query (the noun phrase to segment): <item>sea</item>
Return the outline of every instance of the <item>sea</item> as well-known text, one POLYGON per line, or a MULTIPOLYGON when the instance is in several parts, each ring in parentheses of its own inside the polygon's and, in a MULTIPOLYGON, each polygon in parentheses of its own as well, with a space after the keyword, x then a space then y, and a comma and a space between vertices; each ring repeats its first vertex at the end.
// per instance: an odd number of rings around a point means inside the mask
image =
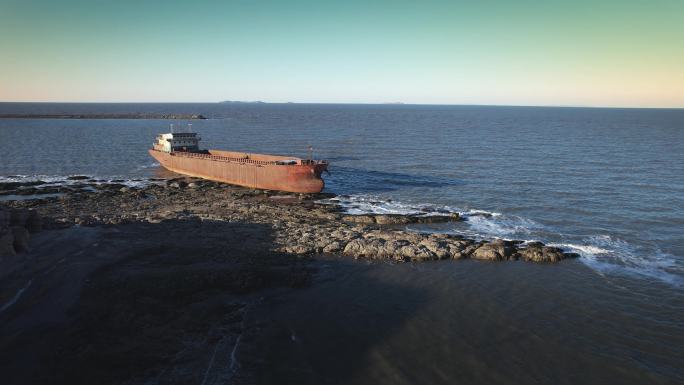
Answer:
POLYGON ((544 242, 581 256, 553 266, 516 262, 493 264, 468 261, 397 265, 329 260, 320 261, 319 285, 284 304, 273 304, 274 315, 293 338, 274 347, 273 371, 264 375, 268 381, 289 373, 301 383, 460 383, 562 383, 684 383, 684 109, 642 109, 490 106, 226 103, 188 104, 106 104, 0 103, 0 114, 188 113, 205 115, 206 120, 0 119, 0 181, 64 181, 68 175, 84 175, 139 184, 164 172, 147 153, 157 133, 188 129, 199 133, 206 148, 308 157, 311 145, 314 157, 330 161, 325 190, 337 196, 322 203, 337 203, 350 213, 460 213, 464 221, 445 224, 408 226, 413 231, 459 234, 478 239, 500 238, 544 242), (357 363, 354 373, 324 349, 338 347, 341 356, 357 363), (331 300, 350 306, 323 311, 310 309, 331 300), (320 325, 335 325, 337 334, 320 325))

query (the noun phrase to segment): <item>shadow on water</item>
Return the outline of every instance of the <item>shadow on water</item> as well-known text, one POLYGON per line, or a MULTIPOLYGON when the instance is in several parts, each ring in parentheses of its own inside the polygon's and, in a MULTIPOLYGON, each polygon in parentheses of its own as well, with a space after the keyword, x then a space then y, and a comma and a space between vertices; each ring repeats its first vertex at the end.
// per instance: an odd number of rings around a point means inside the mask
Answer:
POLYGON ((83 384, 162 383, 166 384, 213 383, 242 376, 248 381, 249 374, 236 371, 236 358, 231 353, 248 326, 242 321, 255 301, 255 294, 278 288, 285 290, 307 286, 313 272, 302 258, 271 252, 273 237, 271 226, 192 220, 169 220, 157 224, 139 223, 48 231, 38 234, 32 242, 34 249, 20 258, 6 258, 0 261, 0 279, 3 289, 19 281, 32 280, 31 284, 18 301, 0 315, 0 370, 3 384, 83 384))
POLYGON ((575 260, 552 265, 511 262, 448 261, 396 265, 320 257, 317 261, 271 251, 275 235, 268 225, 189 220, 74 228, 38 233, 30 253, 0 261, 0 295, 8 288, 25 289, 18 301, 0 314, 0 369, 3 384, 272 384, 519 384, 542 383, 567 384, 669 384, 682 379, 680 350, 684 336, 680 320, 684 304, 677 294, 654 296, 661 291, 628 281, 605 281, 575 260))
POLYGON ((336 193, 351 194, 388 192, 410 187, 421 188, 427 187, 436 188, 465 185, 465 182, 461 180, 435 177, 427 175, 415 175, 403 173, 368 170, 358 168, 344 167, 337 167, 333 164, 331 167, 331 175, 325 178, 327 189, 336 193))
POLYGON ((365 263, 340 260, 324 260, 318 263, 319 272, 312 288, 284 295, 263 308, 270 316, 272 327, 263 332, 260 349, 266 356, 260 372, 259 383, 364 385, 384 383, 401 384, 635 384, 668 384, 682 379, 681 360, 677 353, 684 337, 681 325, 676 324, 677 315, 684 307, 680 297, 666 296, 654 301, 639 297, 649 290, 629 282, 609 282, 599 279, 580 263, 571 261, 554 265, 539 265, 519 262, 491 263, 476 261, 447 261, 418 264, 365 263))
MULTIPOLYGON (((464 181, 456 179, 438 178, 425 175, 414 175, 402 173, 387 172, 345 167, 336 167, 333 163, 329 174, 323 174, 326 186, 326 191, 333 192, 337 194, 349 194, 378 193, 389 192, 405 188, 423 188, 427 186, 433 188, 437 188, 466 185, 464 181)), ((176 173, 159 166, 150 169, 151 176, 155 178, 171 179, 182 175, 176 173)))
MULTIPOLYGON (((328 269, 305 258, 274 252, 272 227, 265 225, 189 220, 169 220, 157 224, 139 223, 48 231, 38 234, 33 251, 19 259, 2 260, 0 279, 3 286, 19 277, 33 281, 19 301, 0 315, 0 370, 3 374, 3 384, 86 384, 155 383, 159 384, 214 383, 253 383, 259 379, 253 376, 264 368, 257 363, 270 359, 271 352, 298 348, 298 338, 308 338, 296 326, 284 328, 272 311, 273 297, 298 304, 302 297, 297 292, 317 290, 317 286, 307 289, 317 269, 328 269)), ((338 348, 322 357, 301 351, 278 361, 272 368, 283 368, 280 378, 265 376, 269 383, 310 383, 318 378, 307 374, 306 365, 314 365, 317 371, 340 378, 362 370, 364 352, 401 326, 402 318, 382 319, 381 306, 372 318, 383 323, 383 327, 366 324, 364 315, 371 303, 341 300, 332 309, 323 297, 320 302, 309 304, 330 313, 329 319, 346 319, 332 314, 339 311, 347 315, 345 325, 332 323, 317 326, 328 335, 321 349, 328 349, 332 341, 338 348)), ((398 296, 420 296, 419 292, 398 288, 359 274, 354 285, 363 285, 371 293, 394 293, 398 296)), ((337 287, 329 293, 334 297, 337 287)))
POLYGON ((273 326, 265 331, 260 340, 259 349, 265 354, 263 366, 259 371, 258 384, 341 384, 358 383, 358 379, 369 376, 376 349, 405 328, 405 323, 421 311, 428 298, 427 291, 378 277, 374 266, 363 263, 334 260, 318 263, 319 277, 312 288, 277 298, 265 308, 273 326))

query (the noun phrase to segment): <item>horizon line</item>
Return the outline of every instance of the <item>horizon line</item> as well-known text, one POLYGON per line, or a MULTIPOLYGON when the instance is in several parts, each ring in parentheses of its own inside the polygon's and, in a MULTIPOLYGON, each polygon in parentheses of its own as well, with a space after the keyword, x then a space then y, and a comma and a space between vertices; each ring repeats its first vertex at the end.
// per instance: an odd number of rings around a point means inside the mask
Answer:
POLYGON ((88 101, 0 101, 0 104, 20 103, 27 104, 302 104, 325 105, 377 105, 400 106, 448 106, 479 107, 510 107, 533 108, 585 108, 608 109, 662 109, 675 110, 684 109, 684 106, 672 107, 648 106, 635 106, 601 105, 597 106, 589 105, 555 105, 551 104, 547 105, 507 104, 464 104, 442 103, 422 103, 400 102, 306 102, 280 101, 266 101, 256 100, 252 101, 232 100, 223 100, 221 101, 206 101, 202 102, 192 101, 88 101))

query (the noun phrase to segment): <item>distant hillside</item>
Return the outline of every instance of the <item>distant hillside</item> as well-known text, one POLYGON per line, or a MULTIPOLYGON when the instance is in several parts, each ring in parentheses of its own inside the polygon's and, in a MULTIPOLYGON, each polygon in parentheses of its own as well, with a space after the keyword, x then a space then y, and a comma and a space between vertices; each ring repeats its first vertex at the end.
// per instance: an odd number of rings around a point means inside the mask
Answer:
POLYGON ((265 104, 265 102, 261 101, 235 101, 227 100, 225 101, 220 101, 219 103, 241 104, 265 104))

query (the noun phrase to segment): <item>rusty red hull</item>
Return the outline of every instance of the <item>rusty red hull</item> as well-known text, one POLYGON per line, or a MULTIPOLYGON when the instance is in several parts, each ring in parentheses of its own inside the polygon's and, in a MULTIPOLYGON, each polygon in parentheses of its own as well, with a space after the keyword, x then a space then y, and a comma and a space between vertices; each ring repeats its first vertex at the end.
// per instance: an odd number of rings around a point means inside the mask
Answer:
MULTIPOLYGON (((177 173, 252 188, 274 190, 301 193, 319 193, 324 187, 324 182, 321 177, 322 172, 327 169, 327 163, 319 162, 310 162, 298 160, 298 164, 276 164, 276 162, 251 159, 238 159, 231 157, 210 154, 217 153, 221 154, 223 152, 209 150, 209 154, 174 152, 170 153, 152 149, 148 152, 165 168, 177 173)), ((261 157, 269 157, 265 155, 261 157)))

